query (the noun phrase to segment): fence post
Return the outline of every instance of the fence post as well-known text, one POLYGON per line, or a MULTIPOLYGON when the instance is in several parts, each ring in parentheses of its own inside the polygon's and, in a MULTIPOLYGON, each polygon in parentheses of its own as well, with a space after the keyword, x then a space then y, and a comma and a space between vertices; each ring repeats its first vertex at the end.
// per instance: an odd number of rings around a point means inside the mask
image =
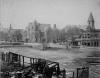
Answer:
POLYGON ((32 58, 32 68, 34 64, 34 58, 32 58))
POLYGON ((7 52, 5 57, 6 59, 6 63, 7 61, 7 52))
POLYGON ((4 61, 4 52, 1 53, 2 56, 0 57, 2 57, 2 61, 4 61))
POLYGON ((76 77, 78 78, 78 67, 77 70, 77 76, 76 77))
POLYGON ((73 74, 73 78, 75 78, 74 75, 74 71, 73 74))
POLYGON ((19 54, 19 66, 21 66, 21 56, 19 54))
POLYGON ((30 64, 32 67, 32 58, 30 58, 30 64))
POLYGON ((23 58, 23 69, 24 67, 24 56, 22 56, 23 58))

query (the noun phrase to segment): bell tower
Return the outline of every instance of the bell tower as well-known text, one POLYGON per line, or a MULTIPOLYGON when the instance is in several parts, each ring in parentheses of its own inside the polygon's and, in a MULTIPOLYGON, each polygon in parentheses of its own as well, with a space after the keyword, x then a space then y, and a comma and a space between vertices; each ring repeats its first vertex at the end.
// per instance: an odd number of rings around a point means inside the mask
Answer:
POLYGON ((91 30, 95 30, 94 21, 93 15, 91 11, 89 18, 88 19, 88 29, 91 30))

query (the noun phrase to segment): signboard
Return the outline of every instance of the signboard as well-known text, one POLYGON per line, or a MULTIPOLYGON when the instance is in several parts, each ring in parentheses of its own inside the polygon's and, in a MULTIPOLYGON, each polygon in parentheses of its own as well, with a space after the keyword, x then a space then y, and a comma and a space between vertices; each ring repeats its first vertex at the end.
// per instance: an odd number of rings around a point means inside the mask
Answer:
POLYGON ((83 68, 77 68, 77 78, 89 78, 89 67, 85 67, 83 68))

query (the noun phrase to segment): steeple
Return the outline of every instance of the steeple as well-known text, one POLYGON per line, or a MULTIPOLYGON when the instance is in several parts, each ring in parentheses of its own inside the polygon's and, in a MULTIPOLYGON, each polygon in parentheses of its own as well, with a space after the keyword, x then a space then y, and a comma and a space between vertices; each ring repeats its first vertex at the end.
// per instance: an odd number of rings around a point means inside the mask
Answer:
POLYGON ((11 23, 8 30, 10 34, 11 30, 12 32, 12 28, 13 30, 11 23))
POLYGON ((89 17, 88 20, 88 27, 90 30, 94 30, 95 28, 94 24, 94 20, 92 12, 91 12, 89 17))
POLYGON ((94 23, 94 20, 92 12, 91 12, 89 17, 88 20, 89 21, 93 21, 94 23))
POLYGON ((35 30, 36 32, 39 28, 39 24, 36 19, 34 21, 35 30))
POLYGON ((10 24, 9 30, 11 30, 12 29, 12 25, 10 24))
POLYGON ((56 24, 53 25, 54 29, 57 29, 56 24))

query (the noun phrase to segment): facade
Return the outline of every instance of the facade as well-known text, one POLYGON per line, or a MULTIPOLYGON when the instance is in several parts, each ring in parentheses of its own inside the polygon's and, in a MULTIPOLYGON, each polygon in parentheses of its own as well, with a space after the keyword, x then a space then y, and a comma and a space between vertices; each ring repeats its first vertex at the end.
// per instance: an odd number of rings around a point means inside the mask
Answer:
POLYGON ((46 30, 52 25, 48 24, 43 24, 39 23, 35 20, 34 22, 29 23, 29 24, 26 28, 26 36, 27 42, 41 42, 43 40, 41 39, 46 39, 47 35, 46 37, 46 30))
POLYGON ((100 29, 96 29, 95 27, 95 23, 92 13, 90 13, 90 15, 88 19, 88 25, 86 29, 84 31, 82 28, 81 32, 82 30, 82 34, 79 36, 70 41, 72 46, 76 46, 89 47, 99 47, 100 45, 100 29))
POLYGON ((13 29, 11 25, 11 23, 9 28, 2 28, 0 31, 0 41, 8 41, 13 42, 24 41, 24 31, 25 33, 24 29, 13 29))
POLYGON ((24 31, 25 33, 24 29, 16 29, 12 28, 11 24, 8 30, 8 41, 15 42, 19 42, 20 41, 21 42, 25 40, 24 37, 24 31))
POLYGON ((8 31, 8 29, 3 27, 0 25, 0 41, 5 41, 5 39, 7 34, 6 34, 8 31))

